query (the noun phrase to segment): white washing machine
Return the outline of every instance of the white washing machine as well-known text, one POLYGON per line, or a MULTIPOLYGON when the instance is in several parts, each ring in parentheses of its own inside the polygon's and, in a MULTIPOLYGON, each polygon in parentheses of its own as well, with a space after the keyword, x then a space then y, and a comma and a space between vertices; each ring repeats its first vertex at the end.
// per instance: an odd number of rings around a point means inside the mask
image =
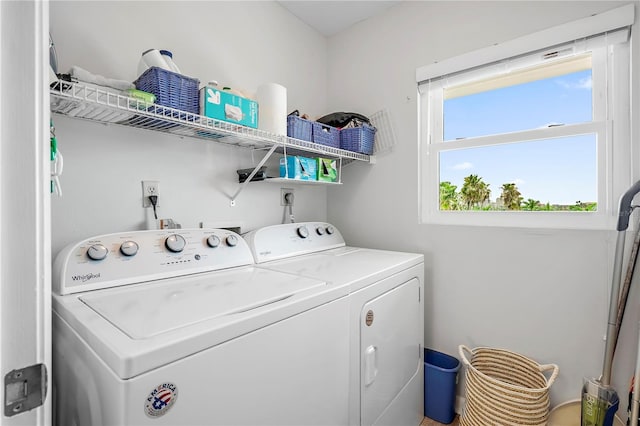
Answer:
POLYGON ((349 424, 354 425, 370 425, 417 426, 424 419, 423 412, 424 276, 424 255, 418 254, 360 248, 347 246, 339 230, 325 222, 306 222, 271 226, 252 231, 244 235, 250 246, 257 264, 268 270, 295 274, 303 278, 316 279, 347 290, 350 309, 349 321, 345 326, 350 335, 349 424))
POLYGON ((343 425, 348 423, 349 330, 343 326, 349 317, 347 290, 325 281, 256 267, 247 243, 235 233, 224 230, 193 229, 174 231, 139 231, 98 236, 73 244, 61 251, 54 264, 53 341, 54 419, 59 426, 124 425, 343 425))

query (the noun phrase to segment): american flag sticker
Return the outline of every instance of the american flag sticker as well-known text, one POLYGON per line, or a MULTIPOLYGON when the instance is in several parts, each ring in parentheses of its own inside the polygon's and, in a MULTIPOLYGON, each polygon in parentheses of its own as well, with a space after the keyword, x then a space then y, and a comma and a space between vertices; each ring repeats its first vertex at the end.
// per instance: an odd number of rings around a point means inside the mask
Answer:
POLYGON ((159 385, 150 392, 145 401, 144 407, 146 415, 152 418, 156 418, 165 414, 173 405, 177 399, 178 395, 178 390, 176 385, 172 383, 164 383, 159 385))

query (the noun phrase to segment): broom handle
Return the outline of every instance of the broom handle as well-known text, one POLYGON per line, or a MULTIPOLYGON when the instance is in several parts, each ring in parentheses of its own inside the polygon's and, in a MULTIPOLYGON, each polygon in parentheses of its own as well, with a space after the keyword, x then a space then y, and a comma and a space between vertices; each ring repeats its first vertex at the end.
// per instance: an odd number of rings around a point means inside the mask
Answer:
POLYGON ((617 312, 616 329, 613 346, 614 346, 614 357, 621 329, 621 325, 623 320, 629 295, 630 287, 634 274, 640 246, 640 226, 639 226, 635 236, 631 252, 628 261, 626 273, 620 294, 617 312))
POLYGON ((609 307, 608 323, 606 335, 606 344, 603 365, 601 384, 608 386, 611 384, 611 373, 616 341, 615 337, 617 325, 617 312, 620 299, 620 292, 622 264, 622 260, 624 256, 624 248, 625 236, 629 223, 629 219, 633 210, 632 203, 633 199, 640 191, 640 180, 633 185, 620 197, 617 228, 618 233, 615 253, 611 292, 609 307))
POLYGON ((606 334, 606 342, 602 376, 600 381, 602 385, 607 386, 611 385, 611 374, 613 358, 615 347, 614 337, 616 332, 617 312, 619 298, 622 263, 622 258, 624 254, 625 232, 618 232, 615 253, 613 274, 609 307, 608 324, 606 334))

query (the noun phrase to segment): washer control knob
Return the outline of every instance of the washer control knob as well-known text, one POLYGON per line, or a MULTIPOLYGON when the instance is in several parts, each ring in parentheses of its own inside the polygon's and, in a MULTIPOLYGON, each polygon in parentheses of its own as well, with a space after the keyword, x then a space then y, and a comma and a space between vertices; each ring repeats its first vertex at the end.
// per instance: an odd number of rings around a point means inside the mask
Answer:
POLYGON ((120 251, 123 255, 128 256, 132 256, 136 255, 139 249, 139 248, 138 244, 134 241, 130 240, 123 242, 120 247, 120 251))
POLYGON ((316 229, 316 233, 321 236, 325 234, 325 229, 323 227, 319 226, 316 229))
POLYGON ((100 244, 94 244, 89 247, 87 251, 87 256, 92 260, 96 260, 96 261, 105 259, 108 253, 108 250, 104 245, 100 244))
POLYGON ((233 247, 237 245, 238 243, 238 238, 234 235, 230 235, 226 237, 226 244, 231 247, 233 247))
POLYGON ((309 232, 306 226, 301 226, 297 228, 297 233, 299 237, 303 238, 303 239, 308 237, 309 236, 309 232))
POLYGON ((219 246, 221 242, 219 237, 216 235, 212 235, 208 237, 206 241, 207 245, 212 248, 215 248, 219 246))
POLYGON ((333 226, 329 225, 328 227, 327 225, 326 231, 328 235, 332 235, 335 231, 335 228, 333 226))
POLYGON ((166 248, 170 251, 176 253, 180 252, 185 248, 186 244, 185 238, 178 234, 172 234, 166 238, 165 243, 166 248))

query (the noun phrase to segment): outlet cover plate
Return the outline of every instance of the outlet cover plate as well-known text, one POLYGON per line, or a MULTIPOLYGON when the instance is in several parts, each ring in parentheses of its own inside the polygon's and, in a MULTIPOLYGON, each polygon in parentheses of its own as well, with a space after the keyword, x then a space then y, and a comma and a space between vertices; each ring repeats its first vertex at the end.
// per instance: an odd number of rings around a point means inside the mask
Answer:
POLYGON ((281 202, 281 206, 289 206, 289 205, 293 206, 295 201, 295 197, 294 195, 294 200, 290 203, 288 203, 286 199, 286 195, 289 193, 294 194, 294 189, 290 188, 281 188, 281 196, 280 200, 281 202))
POLYGON ((155 195, 158 196, 156 207, 159 207, 160 198, 159 197, 159 181, 142 181, 142 204, 144 208, 152 207, 151 203, 148 197, 151 195, 155 195))

